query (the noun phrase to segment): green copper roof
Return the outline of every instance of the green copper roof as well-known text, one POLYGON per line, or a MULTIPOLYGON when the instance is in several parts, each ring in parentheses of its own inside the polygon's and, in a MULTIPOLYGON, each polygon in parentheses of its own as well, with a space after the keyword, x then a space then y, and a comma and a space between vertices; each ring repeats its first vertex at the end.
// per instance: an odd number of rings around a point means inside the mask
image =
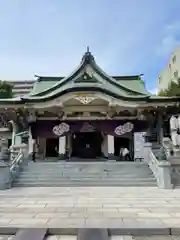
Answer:
POLYGON ((23 97, 23 101, 40 100, 47 100, 67 92, 75 90, 78 91, 84 90, 99 91, 105 91, 110 95, 114 96, 118 98, 137 99, 141 99, 150 97, 151 95, 145 88, 144 83, 142 80, 140 75, 130 76, 118 76, 112 77, 105 73, 96 63, 94 58, 90 52, 86 52, 83 57, 81 62, 77 69, 67 77, 47 77, 39 76, 31 92, 28 96, 23 97))
POLYGON ((8 99, 0 99, 0 104, 12 104, 21 105, 21 104, 34 102, 35 103, 47 101, 63 95, 70 92, 81 92, 86 91, 97 92, 101 92, 118 99, 122 99, 128 101, 140 101, 144 103, 147 102, 160 103, 164 103, 168 102, 173 104, 179 102, 179 97, 163 97, 155 96, 151 94, 146 90, 144 82, 141 77, 141 75, 129 76, 110 76, 99 67, 96 63, 94 58, 88 50, 83 56, 81 61, 79 65, 69 76, 65 77, 38 76, 32 91, 27 95, 20 98, 8 99))

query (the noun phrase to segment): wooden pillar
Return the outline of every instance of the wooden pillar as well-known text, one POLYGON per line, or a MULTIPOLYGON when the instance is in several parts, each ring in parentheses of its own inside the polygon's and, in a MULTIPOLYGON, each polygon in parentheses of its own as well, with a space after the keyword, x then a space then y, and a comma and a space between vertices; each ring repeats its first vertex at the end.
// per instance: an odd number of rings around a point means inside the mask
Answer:
POLYGON ((158 113, 158 118, 157 131, 158 143, 160 143, 161 144, 163 140, 164 135, 163 128, 163 120, 162 113, 158 113))
POLYGON ((109 134, 107 138, 109 139, 107 139, 108 145, 108 159, 113 160, 114 160, 114 136, 110 135, 109 134))
POLYGON ((65 160, 66 148, 66 136, 63 136, 59 138, 59 158, 63 160, 64 158, 65 160))

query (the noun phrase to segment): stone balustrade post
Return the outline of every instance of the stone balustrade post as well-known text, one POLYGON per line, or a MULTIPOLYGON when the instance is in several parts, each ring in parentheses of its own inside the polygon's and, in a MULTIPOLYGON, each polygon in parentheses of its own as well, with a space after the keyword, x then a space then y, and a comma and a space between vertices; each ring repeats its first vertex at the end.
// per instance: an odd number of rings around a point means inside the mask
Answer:
POLYGON ((10 169, 8 164, 2 161, 0 161, 0 190, 3 190, 11 188, 11 176, 10 169))
POLYGON ((162 139, 164 140, 162 142, 167 154, 167 155, 168 160, 170 156, 171 157, 173 149, 173 146, 171 141, 170 138, 166 138, 168 137, 162 139))
POLYGON ((160 162, 158 165, 158 174, 157 183, 159 188, 164 189, 172 189, 171 176, 171 164, 169 162, 165 161, 164 162, 160 162))
POLYGON ((150 160, 149 153, 152 148, 152 143, 148 142, 147 142, 145 143, 144 144, 143 154, 144 156, 144 162, 148 163, 150 160))

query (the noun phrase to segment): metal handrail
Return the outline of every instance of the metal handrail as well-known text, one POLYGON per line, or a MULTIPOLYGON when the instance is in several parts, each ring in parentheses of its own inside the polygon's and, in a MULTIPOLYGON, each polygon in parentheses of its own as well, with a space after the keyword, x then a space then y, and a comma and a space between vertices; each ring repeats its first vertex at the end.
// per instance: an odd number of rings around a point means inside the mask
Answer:
POLYGON ((17 136, 25 135, 26 136, 30 133, 27 131, 23 131, 25 132, 21 132, 14 135, 17 136))
POLYGON ((21 149, 20 150, 16 157, 11 161, 10 166, 10 172, 13 172, 14 168, 17 168, 15 167, 19 166, 23 159, 24 154, 23 153, 21 149))

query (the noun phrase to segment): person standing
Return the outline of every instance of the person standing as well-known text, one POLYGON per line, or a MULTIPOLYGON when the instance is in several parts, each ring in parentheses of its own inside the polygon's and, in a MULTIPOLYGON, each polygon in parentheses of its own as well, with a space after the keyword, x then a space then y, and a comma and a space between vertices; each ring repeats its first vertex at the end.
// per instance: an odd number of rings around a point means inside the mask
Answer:
POLYGON ((34 162, 36 162, 36 155, 38 152, 38 147, 39 149, 38 143, 37 145, 34 141, 33 146, 32 160, 34 162))
POLYGON ((123 153, 124 147, 120 147, 119 155, 119 159, 120 161, 124 161, 123 157, 123 153))
POLYGON ((32 159, 33 162, 36 162, 36 148, 35 143, 34 141, 33 146, 32 159))
POLYGON ((120 147, 120 160, 125 161, 130 161, 131 160, 130 156, 130 152, 129 151, 126 147, 122 147, 121 149, 120 147))
POLYGON ((125 147, 123 150, 123 154, 122 152, 124 160, 126 161, 130 161, 131 159, 130 158, 130 154, 129 150, 125 147))

